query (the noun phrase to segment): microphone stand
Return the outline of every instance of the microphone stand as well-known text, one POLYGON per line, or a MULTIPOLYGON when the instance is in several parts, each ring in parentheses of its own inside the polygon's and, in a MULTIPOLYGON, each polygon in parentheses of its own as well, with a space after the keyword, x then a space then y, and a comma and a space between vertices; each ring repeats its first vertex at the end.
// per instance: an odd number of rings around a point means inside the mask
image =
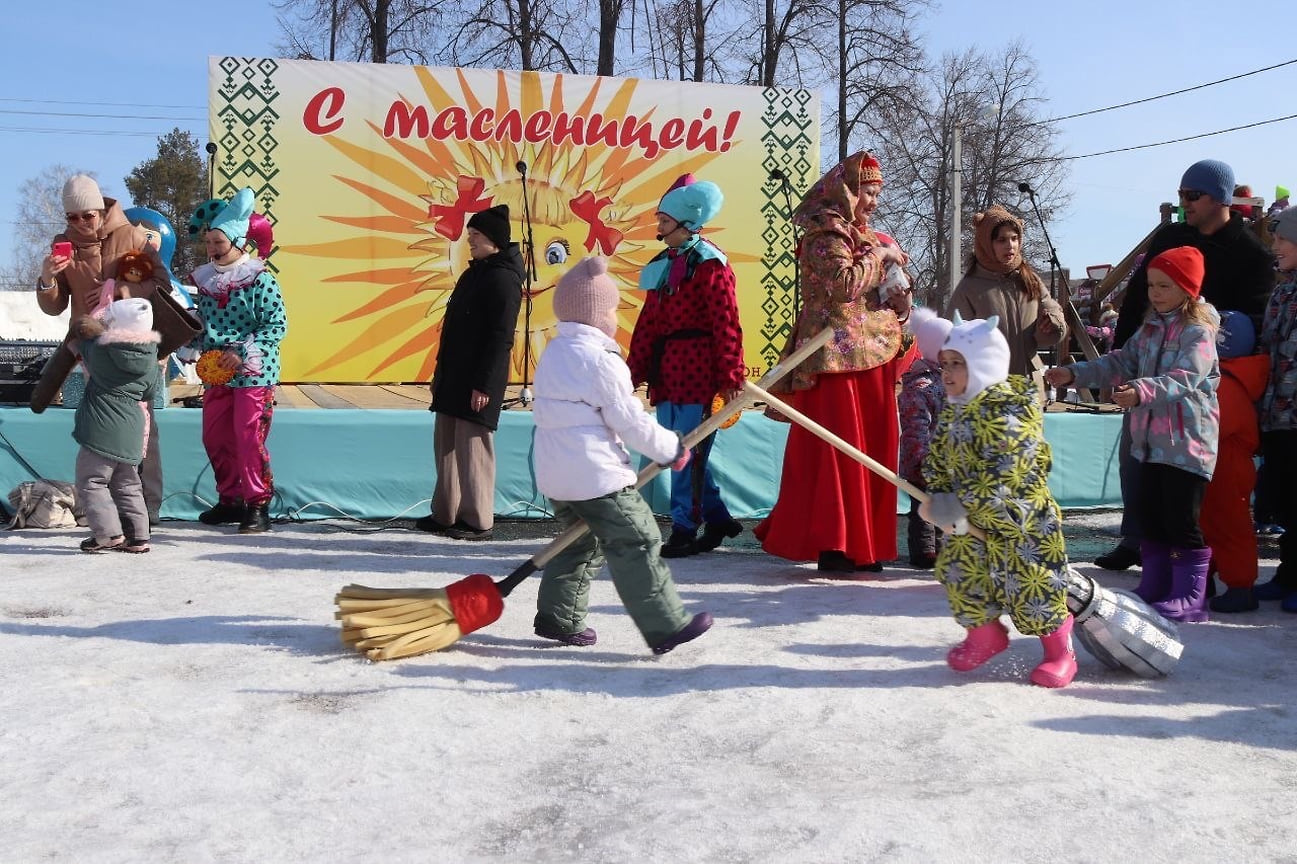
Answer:
POLYGON ((514 400, 507 400, 504 404, 506 408, 515 405, 528 406, 532 400, 532 392, 529 383, 531 321, 533 305, 533 285, 538 279, 534 251, 534 237, 527 190, 527 164, 520 160, 515 165, 522 178, 522 195, 524 222, 524 268, 525 272, 524 299, 524 326, 522 384, 518 397, 514 400))
POLYGON ((1038 222, 1040 226, 1050 252, 1050 294, 1055 300, 1059 300, 1056 286, 1056 272, 1061 273, 1062 268, 1058 258, 1056 250, 1049 235, 1038 205, 1035 192, 1026 181, 1019 183, 1018 187, 1020 192, 1028 195, 1038 222))
POLYGON ((792 221, 793 210, 792 193, 789 178, 781 169, 776 168, 769 171, 769 177, 780 182, 786 205, 786 216, 793 239, 793 255, 794 277, 792 289, 793 309, 794 321, 800 313, 799 266, 799 257, 797 253, 798 237, 796 228, 792 221))
POLYGON ((218 148, 214 142, 208 142, 204 148, 208 154, 209 194, 209 199, 215 198, 215 178, 214 167, 216 155, 218 148))
MULTIPOLYGON (((1050 252, 1050 296, 1064 306, 1064 319, 1069 325, 1073 321, 1080 324, 1080 320, 1072 304, 1069 285, 1067 301, 1065 305, 1060 300, 1056 286, 1056 273, 1061 274, 1062 268, 1038 205, 1036 194, 1028 182, 1024 181, 1018 184, 1019 191, 1029 196, 1034 212, 1050 252), (1068 315, 1069 310, 1072 314, 1068 315)), ((1068 342, 1075 337, 1080 345, 1082 338, 1088 339, 1082 328, 1079 334, 1070 334, 1063 346, 1056 346, 1052 350, 1054 364, 1057 365, 1060 353, 1069 352, 1068 342)), ((1063 402, 1067 387, 1058 388, 1059 400, 1063 402)))

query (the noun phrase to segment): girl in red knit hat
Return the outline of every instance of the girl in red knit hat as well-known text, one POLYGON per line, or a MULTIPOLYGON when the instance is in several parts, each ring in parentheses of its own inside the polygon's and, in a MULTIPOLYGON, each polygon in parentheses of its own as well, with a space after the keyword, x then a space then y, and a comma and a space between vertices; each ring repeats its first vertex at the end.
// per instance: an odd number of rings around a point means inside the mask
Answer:
POLYGON ((1207 621, 1206 590, 1211 553, 1198 526, 1203 496, 1217 464, 1219 413, 1216 392, 1220 374, 1215 339, 1219 318, 1213 306, 1199 299, 1204 271, 1203 254, 1193 247, 1181 246, 1161 252, 1148 265, 1149 310, 1139 330, 1119 349, 1092 361, 1050 369, 1045 376, 1051 386, 1113 387, 1114 402, 1131 412, 1132 455, 1142 463, 1138 514, 1144 533, 1141 546, 1142 576, 1135 593, 1168 618, 1180 621, 1207 621))

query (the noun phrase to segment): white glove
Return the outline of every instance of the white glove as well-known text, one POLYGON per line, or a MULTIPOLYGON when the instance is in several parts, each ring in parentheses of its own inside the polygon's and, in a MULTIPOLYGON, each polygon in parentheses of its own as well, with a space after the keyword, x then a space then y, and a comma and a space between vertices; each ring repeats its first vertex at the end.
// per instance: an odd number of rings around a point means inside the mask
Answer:
POLYGON ((928 504, 928 511, 932 522, 956 535, 962 535, 969 532, 969 524, 967 518, 967 511, 956 493, 945 492, 931 494, 928 504))

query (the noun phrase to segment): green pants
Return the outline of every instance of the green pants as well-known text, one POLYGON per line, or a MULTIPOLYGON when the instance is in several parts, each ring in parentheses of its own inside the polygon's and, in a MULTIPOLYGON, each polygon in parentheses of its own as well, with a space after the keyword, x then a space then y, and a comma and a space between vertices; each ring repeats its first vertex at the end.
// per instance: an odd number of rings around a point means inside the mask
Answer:
POLYGON ((565 633, 575 633, 585 629, 591 579, 600 571, 606 559, 618 595, 649 647, 680 631, 689 622, 669 570, 659 555, 662 536, 649 507, 637 489, 631 487, 587 501, 553 501, 555 516, 565 528, 582 518, 591 530, 563 550, 545 567, 538 594, 536 625, 565 633))

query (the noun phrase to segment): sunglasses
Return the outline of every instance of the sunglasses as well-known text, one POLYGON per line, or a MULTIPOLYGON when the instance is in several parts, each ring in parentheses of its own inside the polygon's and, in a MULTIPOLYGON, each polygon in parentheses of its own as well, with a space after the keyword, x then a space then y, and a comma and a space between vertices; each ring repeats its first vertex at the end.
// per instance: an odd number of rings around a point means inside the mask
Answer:
POLYGON ((1206 194, 1200 191, 1186 190, 1181 189, 1178 194, 1181 199, 1188 202, 1196 202, 1206 194))
POLYGON ((89 223, 98 217, 98 211, 90 211, 82 213, 70 213, 66 214, 66 221, 74 224, 82 222, 89 223))

